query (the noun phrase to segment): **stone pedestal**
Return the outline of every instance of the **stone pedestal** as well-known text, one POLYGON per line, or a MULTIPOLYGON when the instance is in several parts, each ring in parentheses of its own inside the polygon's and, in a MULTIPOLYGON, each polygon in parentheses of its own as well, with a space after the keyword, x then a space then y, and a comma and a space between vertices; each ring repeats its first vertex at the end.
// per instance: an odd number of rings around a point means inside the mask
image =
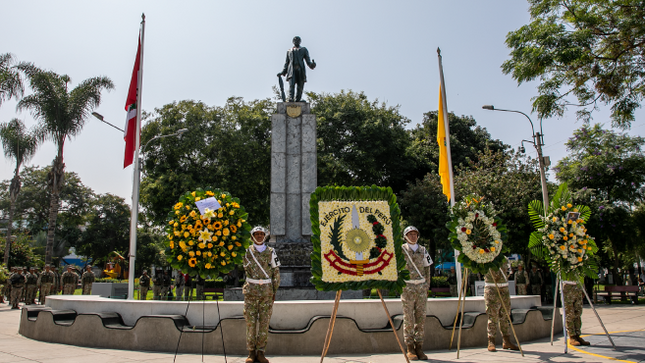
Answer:
POLYGON ((277 114, 272 116, 271 179, 271 211, 270 216, 271 238, 269 244, 275 248, 282 264, 281 269, 282 287, 298 287, 313 286, 309 283, 310 273, 310 254, 312 250, 309 205, 310 196, 317 186, 316 117, 310 113, 309 104, 304 102, 287 102, 277 104, 277 114))

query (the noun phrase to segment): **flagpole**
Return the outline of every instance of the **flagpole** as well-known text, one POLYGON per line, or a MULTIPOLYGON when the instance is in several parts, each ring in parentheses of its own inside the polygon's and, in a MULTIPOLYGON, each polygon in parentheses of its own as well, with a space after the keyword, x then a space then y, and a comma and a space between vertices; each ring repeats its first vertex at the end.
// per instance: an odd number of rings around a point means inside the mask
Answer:
MULTIPOLYGON (((450 206, 454 208, 455 202, 454 183, 453 179, 454 179, 452 164, 450 141, 450 137, 447 102, 442 59, 440 48, 437 48, 439 70, 440 76, 440 88, 442 104, 442 116, 444 123, 444 128, 446 136, 445 140, 446 144, 449 176, 450 202, 450 206)), ((459 250, 454 250, 455 268, 458 286, 458 290, 461 295, 462 289, 462 276, 461 265, 458 261, 459 250)))
POLYGON ((144 41, 145 23, 145 14, 142 14, 142 19, 141 23, 140 36, 141 49, 139 57, 139 68, 137 78, 137 98, 136 102, 137 108, 135 135, 134 165, 133 172, 133 180, 132 203, 131 215, 129 257, 128 282, 128 293, 127 300, 134 300, 134 285, 135 267, 137 240, 138 216, 140 180, 140 140, 141 118, 141 98, 142 90, 143 68, 144 41))

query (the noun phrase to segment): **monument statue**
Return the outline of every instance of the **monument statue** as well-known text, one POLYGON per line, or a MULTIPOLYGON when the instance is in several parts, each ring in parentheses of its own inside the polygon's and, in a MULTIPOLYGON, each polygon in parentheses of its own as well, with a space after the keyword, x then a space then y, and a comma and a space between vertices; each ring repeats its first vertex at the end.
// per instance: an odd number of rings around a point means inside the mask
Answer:
POLYGON ((300 46, 301 40, 300 36, 295 36, 293 39, 294 46, 290 49, 287 52, 285 63, 282 71, 278 73, 278 77, 285 76, 287 81, 289 84, 289 102, 301 102, 304 85, 306 81, 306 74, 305 61, 308 67, 313 70, 316 66, 315 60, 310 60, 307 48, 300 46), (297 92, 294 92, 296 88, 297 86, 297 92))

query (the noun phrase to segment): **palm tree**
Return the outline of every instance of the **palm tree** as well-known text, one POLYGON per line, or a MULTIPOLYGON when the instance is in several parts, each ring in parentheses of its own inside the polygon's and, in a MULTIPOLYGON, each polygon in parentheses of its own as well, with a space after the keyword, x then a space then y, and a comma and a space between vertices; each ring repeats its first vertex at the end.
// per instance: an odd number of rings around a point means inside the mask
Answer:
POLYGON ((16 118, 8 122, 0 124, 0 140, 2 141, 4 153, 7 158, 15 160, 16 164, 14 175, 10 185, 10 205, 7 229, 7 236, 5 244, 4 261, 5 266, 8 266, 9 258, 11 247, 11 239, 13 218, 17 197, 21 187, 21 182, 19 174, 21 165, 31 159, 34 155, 39 145, 39 138, 35 132, 27 130, 23 122, 16 118))
POLYGON ((57 154, 54 159, 48 182, 51 193, 45 263, 51 263, 57 216, 59 208, 59 195, 64 183, 64 166, 63 153, 65 141, 80 134, 87 118, 91 113, 101 103, 101 91, 114 89, 112 81, 106 77, 94 77, 83 81, 72 90, 68 92, 69 75, 59 75, 51 71, 33 70, 27 74, 33 94, 27 96, 18 102, 17 109, 22 110, 30 110, 32 114, 39 122, 39 127, 45 140, 51 140, 57 147, 57 154))
POLYGON ((22 64, 18 65, 14 65, 14 56, 10 53, 3 54, 0 54, 0 106, 3 102, 15 97, 17 98, 22 96, 24 89, 21 76, 19 71, 22 64))

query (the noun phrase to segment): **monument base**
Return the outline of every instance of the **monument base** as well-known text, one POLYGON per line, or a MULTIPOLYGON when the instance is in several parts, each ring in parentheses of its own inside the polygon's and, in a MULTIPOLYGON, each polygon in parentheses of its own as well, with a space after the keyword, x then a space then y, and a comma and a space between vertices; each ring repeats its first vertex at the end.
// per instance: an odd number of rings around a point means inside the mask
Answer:
MULTIPOLYGON (((275 300, 280 301, 314 300, 334 300, 336 295, 336 291, 319 291, 314 288, 299 288, 295 287, 291 288, 286 288, 280 287, 275 300)), ((224 301, 243 301, 244 297, 242 292, 242 288, 233 288, 224 290, 224 301)), ((350 299, 363 299, 362 291, 343 291, 341 297, 343 300, 350 299)))

